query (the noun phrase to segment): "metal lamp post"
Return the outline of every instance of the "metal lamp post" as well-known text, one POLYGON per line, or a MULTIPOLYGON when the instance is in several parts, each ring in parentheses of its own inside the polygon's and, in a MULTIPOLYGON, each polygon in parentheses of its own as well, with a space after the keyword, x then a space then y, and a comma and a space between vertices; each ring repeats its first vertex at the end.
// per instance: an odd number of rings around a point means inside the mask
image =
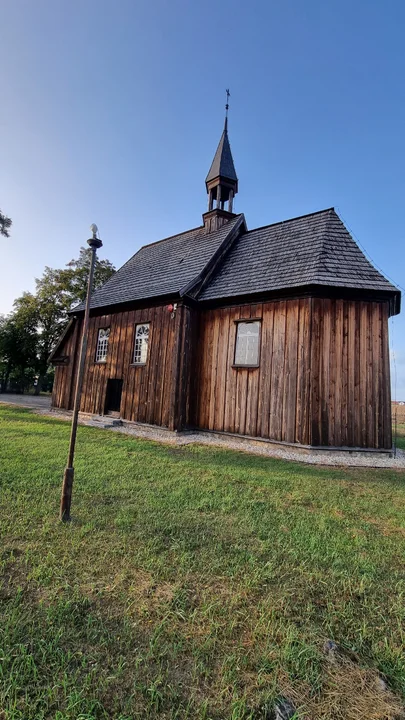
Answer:
POLYGON ((76 382, 72 422, 68 456, 67 464, 64 473, 62 488, 60 508, 60 519, 65 522, 70 521, 70 513, 74 475, 74 455, 82 386, 86 353, 88 332, 90 304, 90 300, 93 284, 94 271, 97 251, 102 245, 102 241, 97 236, 98 228, 94 223, 90 228, 92 232, 92 237, 87 241, 92 251, 88 280, 85 310, 80 349, 78 374, 76 382))

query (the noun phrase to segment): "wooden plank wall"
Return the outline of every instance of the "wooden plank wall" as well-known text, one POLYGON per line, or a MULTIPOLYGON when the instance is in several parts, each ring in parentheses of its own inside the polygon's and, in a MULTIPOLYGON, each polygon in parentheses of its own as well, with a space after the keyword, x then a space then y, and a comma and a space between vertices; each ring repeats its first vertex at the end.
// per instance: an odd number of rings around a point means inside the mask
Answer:
MULTIPOLYGON (((123 379, 123 387, 121 407, 121 417, 129 420, 159 425, 168 427, 172 410, 173 356, 175 336, 175 318, 171 318, 166 306, 151 307, 106 315, 91 317, 90 321, 82 395, 81 411, 94 414, 103 414, 108 379, 123 379), (147 363, 143 366, 132 366, 135 324, 150 321, 150 339, 147 363), (107 361, 103 363, 95 363, 95 358, 98 330, 110 326, 110 334, 107 361)), ((67 367, 56 367, 54 391, 52 403, 55 407, 72 408, 74 382, 72 361, 67 367)), ((72 346, 69 339, 60 353, 71 354, 72 346)))
POLYGON ((73 409, 73 380, 75 377, 77 356, 79 340, 81 321, 76 321, 71 330, 65 339, 64 345, 61 349, 61 354, 67 355, 69 359, 68 365, 55 366, 55 376, 52 394, 52 406, 62 408, 73 409))
POLYGON ((209 310, 201 314, 198 340, 199 354, 194 422, 197 427, 307 445, 336 447, 391 448, 389 356, 388 351, 388 303, 307 298, 209 310), (260 358, 260 368, 232 368, 235 347, 236 321, 243 318, 262 318, 260 358))
POLYGON ((210 310, 201 315, 199 333, 198 385, 195 409, 195 424, 202 428, 305 444, 310 443, 309 398, 310 364, 309 360, 310 318, 310 298, 263 303, 210 310), (233 368, 237 320, 262 318, 260 350, 260 368, 233 368))
POLYGON ((369 302, 320 299, 312 299, 311 391, 312 445, 390 449, 392 445, 390 382, 388 331, 389 308, 388 302, 369 302))
MULTIPOLYGON (((108 378, 123 379, 121 418, 179 429, 188 425, 209 429, 314 446, 392 448, 389 367, 388 332, 389 307, 387 302, 373 302, 303 298, 198 311, 180 305, 173 319, 165 306, 134 310, 91 318, 90 325, 81 410, 90 413, 103 413, 108 378), (233 368, 237 319, 262 318, 259 368, 233 368), (135 323, 151 322, 148 362, 145 366, 132 366, 135 323), (102 327, 111 327, 107 363, 94 363, 98 330, 102 327)), ((52 402, 55 407, 72 408, 76 367, 72 360, 69 365, 57 367, 52 402)), ((77 325, 67 338, 60 352, 77 358, 78 332, 77 325)))

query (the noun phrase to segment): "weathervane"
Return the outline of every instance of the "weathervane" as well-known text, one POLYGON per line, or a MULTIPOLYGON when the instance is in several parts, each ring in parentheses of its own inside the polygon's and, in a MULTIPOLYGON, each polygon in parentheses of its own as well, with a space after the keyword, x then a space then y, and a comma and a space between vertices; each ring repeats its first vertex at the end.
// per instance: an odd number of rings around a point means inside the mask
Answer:
POLYGON ((226 92, 227 100, 225 108, 226 110, 226 119, 228 118, 229 102, 230 93, 229 89, 226 89, 226 92))

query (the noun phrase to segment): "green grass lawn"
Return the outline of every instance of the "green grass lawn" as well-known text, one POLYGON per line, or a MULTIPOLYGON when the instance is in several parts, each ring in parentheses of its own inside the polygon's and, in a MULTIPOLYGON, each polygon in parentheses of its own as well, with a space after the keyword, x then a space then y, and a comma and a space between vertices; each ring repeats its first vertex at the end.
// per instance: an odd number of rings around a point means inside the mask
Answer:
POLYGON ((0 719, 5 720, 77 720, 151 718, 214 720, 271 719, 266 709, 279 694, 289 696, 299 709, 296 717, 365 720, 387 720, 398 717, 399 699, 405 696, 404 620, 405 616, 405 473, 391 470, 320 468, 208 447, 172 447, 88 427, 79 427, 71 524, 58 522, 60 487, 68 446, 69 424, 35 415, 24 409, 0 407, 0 561, 0 719), (322 648, 329 638, 343 648, 335 661, 329 659, 322 648), (390 690, 383 691, 378 684, 376 670, 386 676, 390 690))
POLYGON ((398 448, 405 450, 405 424, 401 423, 399 423, 397 427, 397 433, 396 444, 398 448))

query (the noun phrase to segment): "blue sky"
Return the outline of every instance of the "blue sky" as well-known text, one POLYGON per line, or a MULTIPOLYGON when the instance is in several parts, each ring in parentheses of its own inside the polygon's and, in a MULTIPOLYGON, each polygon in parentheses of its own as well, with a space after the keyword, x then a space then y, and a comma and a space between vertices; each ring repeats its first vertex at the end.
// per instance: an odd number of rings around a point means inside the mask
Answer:
MULTIPOLYGON (((11 0, 2 4, 2 39, 0 47, 1 141, 0 208, 14 219, 11 239, 2 241, 0 312, 10 311, 14 297, 34 287, 34 277, 41 274, 45 265, 63 266, 87 240, 89 224, 97 222, 104 244, 101 254, 119 266, 142 245, 199 224, 206 205, 204 180, 223 126, 224 88, 231 87, 229 131, 239 182, 236 211, 243 211, 251 228, 335 205, 357 240, 391 279, 405 287, 405 160, 404 46, 405 4, 400 0, 304 0, 271 1, 129 0, 11 0)), ((405 315, 390 323, 396 357, 398 397, 405 399, 405 315)))

